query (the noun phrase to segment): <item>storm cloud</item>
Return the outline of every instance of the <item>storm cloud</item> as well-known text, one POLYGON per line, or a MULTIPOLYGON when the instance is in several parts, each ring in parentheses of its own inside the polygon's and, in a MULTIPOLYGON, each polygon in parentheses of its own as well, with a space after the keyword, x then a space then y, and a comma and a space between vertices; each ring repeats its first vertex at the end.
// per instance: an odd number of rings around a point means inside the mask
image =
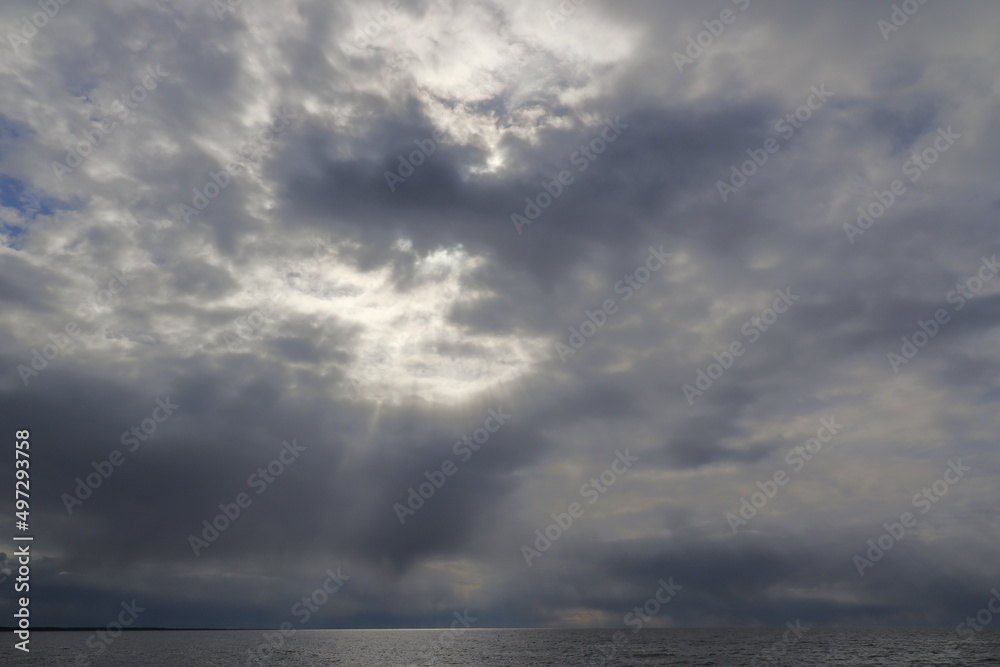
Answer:
MULTIPOLYGON (((996 582, 1000 465, 996 451, 1000 308, 997 250, 999 7, 979 2, 607 1, 452 0, 217 2, 198 0, 71 2, 52 14, 21 0, 0 8, 0 368, 3 433, 30 429, 34 625, 105 625, 125 599, 143 605, 143 626, 275 627, 338 566, 349 579, 310 619, 309 627, 423 627, 447 624, 456 610, 471 609, 480 626, 614 626, 670 577, 684 588, 652 625, 955 624, 979 608, 996 582)), ((3 514, 2 552, 12 556, 13 510, 3 514)), ((12 612, 15 595, 5 586, 0 606, 12 612)), ((0 468, 13 481, 13 452, 0 468)))

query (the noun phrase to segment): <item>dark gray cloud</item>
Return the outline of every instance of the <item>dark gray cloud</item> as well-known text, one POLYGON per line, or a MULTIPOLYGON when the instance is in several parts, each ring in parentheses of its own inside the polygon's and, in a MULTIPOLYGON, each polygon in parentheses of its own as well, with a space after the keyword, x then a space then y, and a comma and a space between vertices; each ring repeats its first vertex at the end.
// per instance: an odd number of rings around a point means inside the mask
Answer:
MULTIPOLYGON (((988 274, 997 248, 996 9, 979 2, 929 3, 884 37, 893 2, 800 3, 783 1, 585 3, 558 21, 559 3, 407 1, 376 29, 380 3, 295 0, 242 4, 220 17, 209 1, 67 5, 30 40, 2 45, 0 112, 0 353, 3 432, 31 429, 35 624, 100 625, 122 600, 140 600, 144 625, 274 627, 337 566, 352 578, 310 622, 313 627, 419 627, 440 623, 443 609, 475 609, 482 626, 616 625, 670 576, 685 589, 657 623, 672 625, 837 624, 954 624, 976 609, 995 582, 999 466, 995 454, 999 280, 988 274), (919 521, 861 577, 853 560, 908 510, 919 521), (915 498, 958 459, 971 469, 923 514, 915 498), (574 502, 583 512, 527 565, 523 552, 574 502), (243 494, 251 501, 209 542, 205 527, 243 494), (720 35, 700 34, 728 8, 734 14, 720 35), (815 439, 830 419, 842 426, 827 444, 815 439), (761 506, 733 530, 743 499, 761 506), (679 72, 689 37, 704 44, 679 72), (614 461, 625 452, 639 460, 622 473, 614 461), (141 82, 158 65, 164 73, 154 88, 141 82), (777 472, 789 481, 762 497, 777 472)), ((0 24, 14 31, 36 6, 26 0, 0 8, 0 24)))

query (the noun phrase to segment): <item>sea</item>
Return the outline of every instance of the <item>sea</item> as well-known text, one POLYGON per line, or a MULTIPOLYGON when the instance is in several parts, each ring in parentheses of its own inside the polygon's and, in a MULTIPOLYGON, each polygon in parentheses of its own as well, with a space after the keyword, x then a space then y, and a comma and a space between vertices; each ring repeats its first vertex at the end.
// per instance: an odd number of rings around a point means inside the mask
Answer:
POLYGON ((316 667, 334 665, 361 667, 413 667, 454 665, 467 667, 674 666, 713 666, 718 667, 835 665, 840 666, 957 666, 1000 665, 1000 633, 987 627, 966 642, 953 629, 897 628, 825 628, 789 623, 787 628, 723 629, 642 629, 638 631, 519 629, 405 630, 297 630, 286 637, 275 631, 127 631, 116 637, 99 637, 92 631, 33 631, 28 654, 14 648, 12 634, 0 649, 0 665, 35 665, 49 667, 316 667))

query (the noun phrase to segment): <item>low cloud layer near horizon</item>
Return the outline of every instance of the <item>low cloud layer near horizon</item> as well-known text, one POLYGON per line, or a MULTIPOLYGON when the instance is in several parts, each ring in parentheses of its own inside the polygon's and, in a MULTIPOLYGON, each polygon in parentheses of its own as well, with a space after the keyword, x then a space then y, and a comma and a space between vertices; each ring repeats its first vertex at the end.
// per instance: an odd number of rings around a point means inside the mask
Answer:
MULTIPOLYGON (((337 569, 349 579, 308 617, 307 627, 434 627, 469 609, 480 627, 617 627, 666 580, 684 588, 647 623, 656 626, 785 624, 955 625, 984 606, 998 580, 1000 301, 998 234, 1000 6, 984 2, 601 1, 459 0, 339 1, 112 0, 63 4, 42 22, 36 2, 8 2, 0 10, 0 405, 4 437, 31 430, 32 615, 34 625, 105 625, 133 598, 142 607, 141 626, 274 628, 337 569)), ((13 506, 5 501, 0 541, 8 577, 13 566, 13 506)), ((7 579, 0 607, 13 614, 15 598, 7 579)), ((13 487, 13 444, 0 467, 13 487)))

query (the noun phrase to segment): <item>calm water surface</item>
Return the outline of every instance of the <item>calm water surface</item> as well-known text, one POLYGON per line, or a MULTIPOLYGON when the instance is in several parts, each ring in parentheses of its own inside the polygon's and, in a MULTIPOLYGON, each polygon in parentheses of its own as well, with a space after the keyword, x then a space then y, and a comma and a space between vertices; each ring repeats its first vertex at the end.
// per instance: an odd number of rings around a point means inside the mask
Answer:
POLYGON ((974 642, 957 643, 954 631, 946 629, 841 629, 813 628, 783 641, 783 629, 686 629, 627 631, 627 642, 616 647, 613 630, 501 630, 475 629, 443 634, 443 630, 297 631, 275 649, 269 648, 262 631, 126 632, 100 653, 93 647, 102 645, 88 632, 33 633, 30 655, 13 649, 10 636, 0 650, 0 665, 127 667, 230 667, 253 665, 281 667, 343 665, 362 667, 406 667, 410 665, 512 666, 547 666, 616 665, 637 667, 698 665, 722 667, 753 665, 922 666, 1000 665, 1000 632, 982 631, 974 642))

